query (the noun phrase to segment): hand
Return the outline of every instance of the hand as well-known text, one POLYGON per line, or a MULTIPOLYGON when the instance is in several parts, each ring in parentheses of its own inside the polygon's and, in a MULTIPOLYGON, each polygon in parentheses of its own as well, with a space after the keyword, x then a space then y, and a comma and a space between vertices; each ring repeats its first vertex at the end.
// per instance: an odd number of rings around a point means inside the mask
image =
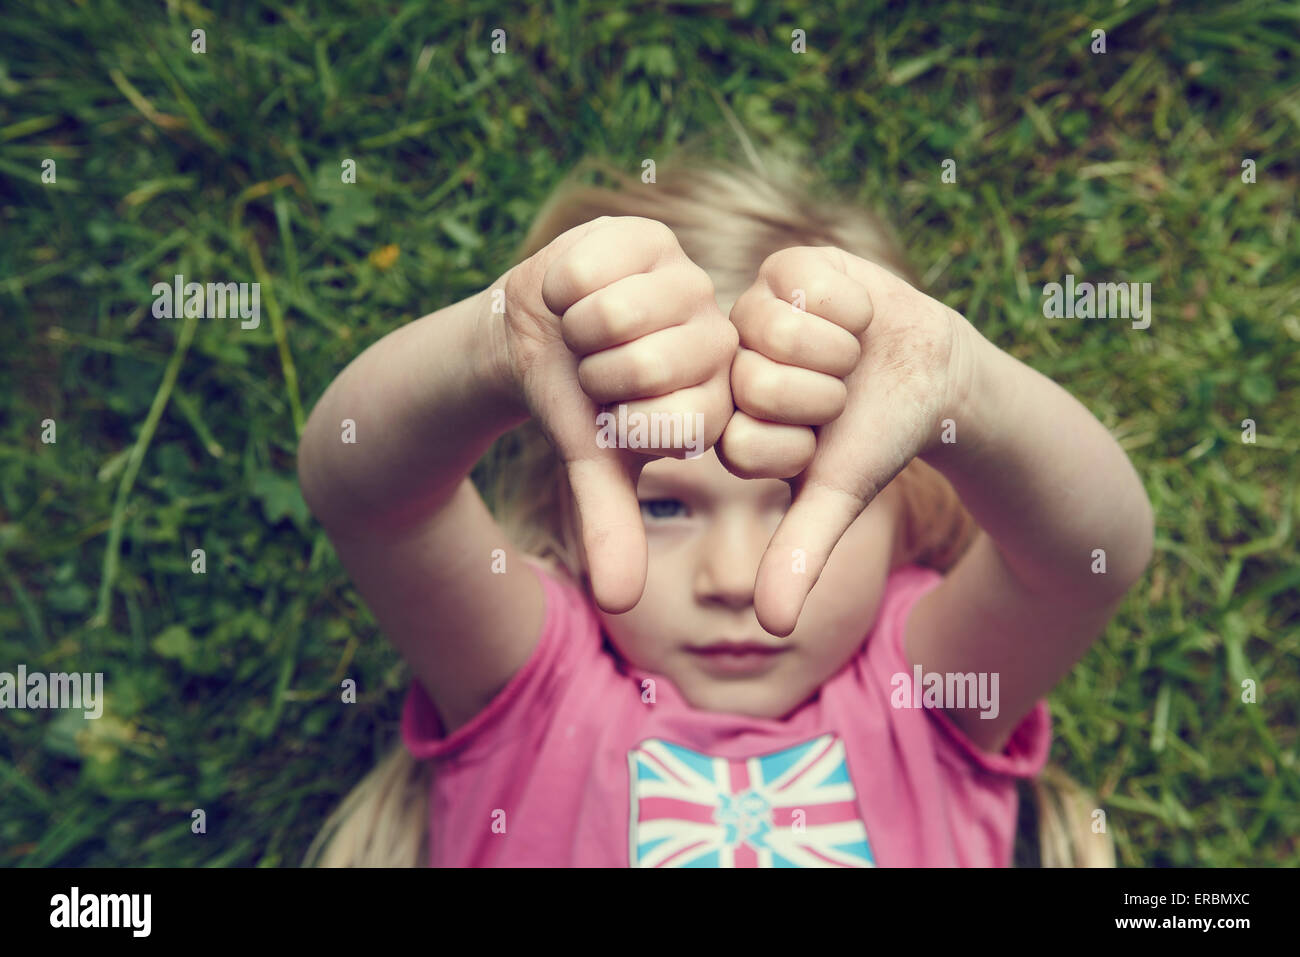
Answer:
POLYGON ((755 584, 755 610, 761 626, 774 636, 790 634, 836 543, 871 501, 913 458, 935 446, 941 421, 960 407, 963 383, 968 381, 970 327, 959 314, 918 291, 882 267, 832 247, 792 247, 767 257, 756 281, 735 303, 730 316, 741 338, 730 376, 735 412, 718 445, 718 455, 728 469, 743 478, 770 477, 788 479, 793 499, 761 560, 755 584), (795 549, 804 551, 806 572, 793 572, 795 549), (802 290, 807 312, 795 310, 796 289, 802 290))
POLYGON ((557 451, 573 494, 593 594, 598 605, 608 613, 623 613, 637 604, 645 585, 648 555, 636 485, 641 470, 651 458, 701 453, 716 443, 733 411, 728 375, 738 339, 736 329, 719 309, 710 277, 684 255, 670 227, 649 218, 605 216, 571 229, 507 274, 505 286, 504 359, 506 375, 557 451), (636 449, 601 446, 614 429, 600 433, 603 405, 617 417, 620 404, 626 404, 629 422, 681 421, 683 432, 660 431, 658 448, 636 449), (680 417, 651 420, 651 413, 680 417))

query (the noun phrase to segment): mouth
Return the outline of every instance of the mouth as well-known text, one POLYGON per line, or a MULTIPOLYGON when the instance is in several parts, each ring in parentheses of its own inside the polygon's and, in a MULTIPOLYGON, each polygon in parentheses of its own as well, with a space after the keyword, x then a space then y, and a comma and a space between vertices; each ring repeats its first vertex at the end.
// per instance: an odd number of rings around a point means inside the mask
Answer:
POLYGON ((794 649, 790 646, 780 647, 752 641, 729 641, 724 640, 703 646, 686 648, 689 652, 698 657, 704 667, 708 670, 724 674, 750 673, 763 670, 772 666, 779 656, 794 649))
POLYGON ((708 645, 687 649, 693 652, 706 655, 721 654, 743 655, 748 654, 778 654, 791 650, 789 646, 775 646, 755 641, 738 641, 720 640, 708 645))

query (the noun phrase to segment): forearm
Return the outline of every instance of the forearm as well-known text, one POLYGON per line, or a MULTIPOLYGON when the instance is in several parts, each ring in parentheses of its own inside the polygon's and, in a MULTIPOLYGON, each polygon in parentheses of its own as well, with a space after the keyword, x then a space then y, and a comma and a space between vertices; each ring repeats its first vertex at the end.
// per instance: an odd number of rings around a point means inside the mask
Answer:
POLYGON ((964 394, 951 414, 956 430, 955 443, 934 442, 920 457, 947 477, 978 524, 987 532, 1010 570, 1030 589, 1071 602, 1108 601, 1125 591, 1149 563, 1153 542, 1153 513, 1144 488, 1127 456, 1103 426, 1080 402, 1051 380, 997 348, 966 323, 970 375, 964 394), (1094 550, 1105 551, 1105 574, 1094 573, 1094 550))
POLYGON ((396 526, 433 511, 447 500, 493 440, 524 419, 528 413, 503 378, 498 360, 499 338, 489 310, 490 288, 404 326, 378 341, 350 363, 328 388, 309 417, 299 447, 299 475, 303 494, 318 519, 331 531, 396 526))

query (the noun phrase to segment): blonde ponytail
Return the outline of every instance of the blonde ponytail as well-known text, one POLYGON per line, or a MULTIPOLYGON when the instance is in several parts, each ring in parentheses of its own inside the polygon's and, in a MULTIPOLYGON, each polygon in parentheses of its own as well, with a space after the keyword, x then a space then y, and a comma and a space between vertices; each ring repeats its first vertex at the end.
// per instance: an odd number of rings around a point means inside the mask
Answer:
POLYGON ((428 822, 431 762, 419 762, 399 743, 347 796, 329 817, 306 853, 303 867, 422 867, 428 864, 428 822))
POLYGON ((1037 821, 1037 843, 1041 867, 1107 868, 1116 866, 1114 842, 1107 830, 1097 834, 1093 829, 1094 813, 1098 806, 1095 797, 1057 767, 1049 765, 1030 784, 1037 821))

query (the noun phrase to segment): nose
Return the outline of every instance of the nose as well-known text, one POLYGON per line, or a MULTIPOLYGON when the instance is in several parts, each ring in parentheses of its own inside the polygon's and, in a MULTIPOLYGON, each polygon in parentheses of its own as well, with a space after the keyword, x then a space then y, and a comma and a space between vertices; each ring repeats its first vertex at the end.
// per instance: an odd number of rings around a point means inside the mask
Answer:
POLYGON ((759 563, 774 529, 765 525, 751 510, 735 507, 721 510, 713 517, 698 547, 694 585, 697 600, 704 604, 716 604, 733 609, 744 609, 752 606, 755 580, 759 563))

